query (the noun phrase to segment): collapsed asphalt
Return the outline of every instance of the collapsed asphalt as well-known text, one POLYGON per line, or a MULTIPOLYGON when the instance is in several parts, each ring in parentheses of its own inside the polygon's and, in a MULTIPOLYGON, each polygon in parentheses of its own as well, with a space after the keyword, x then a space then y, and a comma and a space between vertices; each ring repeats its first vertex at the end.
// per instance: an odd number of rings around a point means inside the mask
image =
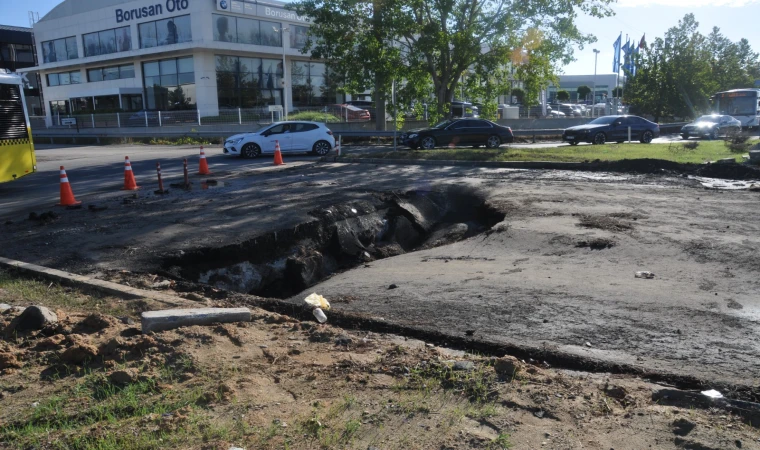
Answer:
MULTIPOLYGON (((58 210, 59 218, 43 223, 13 216, 0 239, 3 256, 92 275, 111 270, 150 272, 165 270, 165 261, 202 249, 238 245, 277 230, 290 229, 315 221, 315 209, 367 200, 383 192, 442 191, 453 185, 481 191, 489 206, 505 217, 489 230, 455 243, 371 261, 334 275, 290 299, 294 305, 313 290, 331 299, 335 310, 403 326, 460 338, 539 349, 703 380, 752 387, 760 365, 756 343, 760 333, 755 256, 760 248, 756 223, 757 193, 704 190, 695 181, 673 176, 471 168, 322 164, 226 179, 222 187, 205 191, 175 191, 162 198, 144 192, 136 199, 108 198, 99 202, 110 208, 100 212, 58 210), (654 271, 655 279, 634 278, 636 270, 654 271)), ((94 195, 84 201, 99 201, 94 195)))

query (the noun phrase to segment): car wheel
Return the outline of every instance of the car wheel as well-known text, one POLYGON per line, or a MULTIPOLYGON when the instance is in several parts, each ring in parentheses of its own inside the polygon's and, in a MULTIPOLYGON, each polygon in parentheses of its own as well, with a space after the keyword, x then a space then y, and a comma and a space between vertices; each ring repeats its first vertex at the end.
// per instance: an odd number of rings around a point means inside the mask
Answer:
POLYGON ((315 143, 311 152, 319 156, 324 156, 328 154, 330 152, 331 148, 330 144, 327 141, 321 140, 315 143))
POLYGON ((241 156, 250 159, 255 158, 261 155, 261 148, 257 144, 251 143, 247 143, 249 144, 245 144, 241 150, 241 156))
POLYGON ((427 136, 422 139, 420 146, 421 148, 429 150, 435 148, 436 144, 436 142, 434 138, 430 136, 427 136))
POLYGON ((572 146, 577 146, 578 144, 578 142, 574 141, 572 141, 568 143, 572 146))
POLYGON ((682 139, 687 140, 689 139, 689 134, 683 134, 681 135, 682 139))
POLYGON ((498 148, 501 144, 501 140, 499 136, 494 135, 490 136, 489 136, 486 142, 486 147, 489 148, 498 148))
POLYGON ((599 132, 594 136, 593 140, 593 144, 598 145, 602 145, 606 143, 606 136, 603 132, 599 132))
POLYGON ((709 137, 711 140, 715 140, 718 136, 720 132, 720 128, 717 128, 717 127, 710 133, 709 137))
POLYGON ((639 142, 647 144, 652 142, 653 137, 653 133, 652 132, 647 130, 648 131, 644 131, 639 142))

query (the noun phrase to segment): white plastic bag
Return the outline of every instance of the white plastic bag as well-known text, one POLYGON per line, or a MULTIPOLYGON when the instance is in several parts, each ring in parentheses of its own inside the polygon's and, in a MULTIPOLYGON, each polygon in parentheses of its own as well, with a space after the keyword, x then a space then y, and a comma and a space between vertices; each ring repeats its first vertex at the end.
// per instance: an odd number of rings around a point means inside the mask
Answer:
POLYGON ((329 310, 330 306, 329 302, 322 296, 315 293, 313 293, 304 299, 304 302, 309 305, 316 308, 320 308, 323 310, 329 310))

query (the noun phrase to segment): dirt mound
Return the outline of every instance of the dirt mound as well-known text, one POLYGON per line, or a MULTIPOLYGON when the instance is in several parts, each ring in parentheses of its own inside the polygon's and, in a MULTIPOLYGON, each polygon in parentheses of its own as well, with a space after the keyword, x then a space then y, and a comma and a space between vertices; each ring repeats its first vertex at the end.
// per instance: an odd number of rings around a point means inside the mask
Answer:
POLYGON ((596 160, 592 163, 595 167, 601 170, 613 172, 621 172, 641 174, 683 173, 691 173, 695 171, 697 166, 693 164, 683 164, 675 162, 657 159, 642 158, 642 159, 623 160, 606 162, 596 160))
POLYGON ((743 180, 756 180, 760 179, 760 170, 754 167, 738 164, 710 164, 702 167, 697 170, 697 175, 705 177, 726 179, 743 180))

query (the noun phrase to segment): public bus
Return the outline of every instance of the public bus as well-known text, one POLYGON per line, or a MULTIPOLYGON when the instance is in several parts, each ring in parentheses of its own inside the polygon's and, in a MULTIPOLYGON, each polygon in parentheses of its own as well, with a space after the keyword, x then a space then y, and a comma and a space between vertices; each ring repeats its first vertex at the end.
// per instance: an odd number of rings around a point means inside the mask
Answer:
POLYGON ((711 97, 713 104, 713 111, 718 114, 725 115, 729 115, 737 119, 742 123, 742 127, 755 127, 760 126, 760 89, 750 88, 745 89, 738 89, 717 93, 711 97))
POLYGON ((14 180, 37 171, 36 161, 29 118, 24 97, 22 79, 18 76, 0 73, 0 183, 14 180))

